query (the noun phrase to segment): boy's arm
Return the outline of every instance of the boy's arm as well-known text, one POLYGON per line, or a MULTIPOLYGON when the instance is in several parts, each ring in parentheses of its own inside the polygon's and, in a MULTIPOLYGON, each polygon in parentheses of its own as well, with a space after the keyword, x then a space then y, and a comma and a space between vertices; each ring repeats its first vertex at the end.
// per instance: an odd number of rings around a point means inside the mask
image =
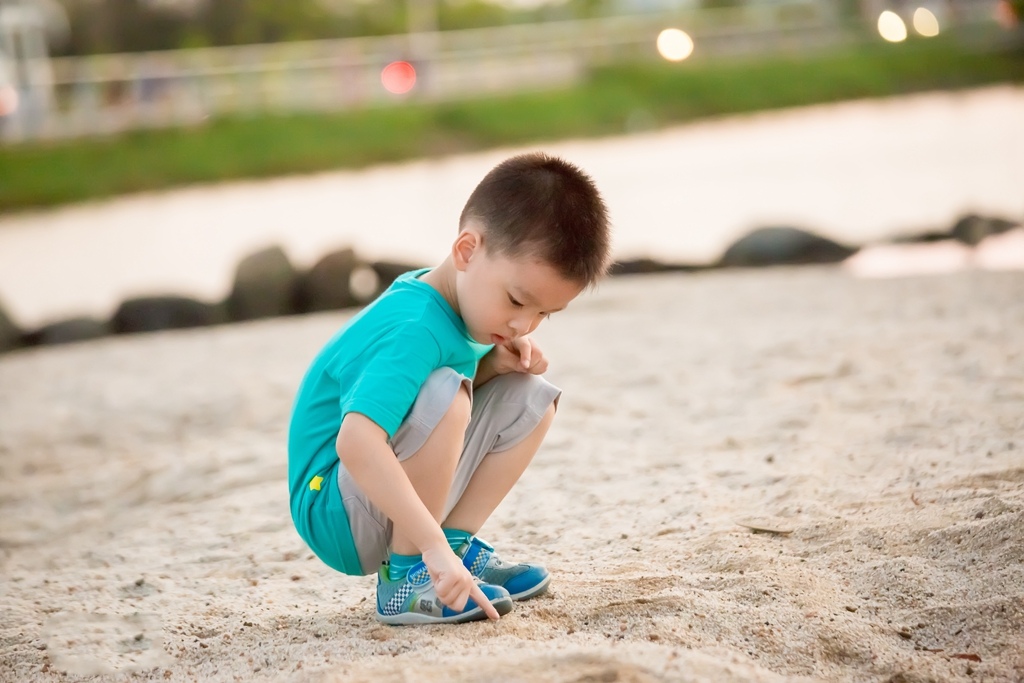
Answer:
POLYGON ((482 358, 478 364, 477 371, 473 379, 473 387, 478 388, 495 377, 499 374, 495 368, 494 357, 497 352, 493 349, 482 358))
POLYGON ((473 383, 474 388, 481 386, 498 375, 514 372, 537 374, 543 374, 548 369, 548 361, 539 347, 528 335, 511 341, 508 345, 497 345, 480 360, 473 383))
POLYGON ((452 609, 461 611, 471 596, 492 620, 498 618, 497 612, 483 593, 472 576, 452 550, 439 524, 422 502, 387 441, 387 434, 379 425, 360 413, 348 413, 343 420, 336 443, 336 449, 340 459, 357 484, 369 498, 409 539, 420 551, 431 575, 439 598, 452 609))

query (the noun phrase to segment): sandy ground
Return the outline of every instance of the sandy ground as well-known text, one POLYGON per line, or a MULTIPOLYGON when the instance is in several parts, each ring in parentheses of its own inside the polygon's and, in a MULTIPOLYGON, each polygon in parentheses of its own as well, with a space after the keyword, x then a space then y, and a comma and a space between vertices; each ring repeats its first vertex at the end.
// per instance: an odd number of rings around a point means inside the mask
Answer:
POLYGON ((541 338, 554 364, 549 376, 566 390, 557 422, 532 467, 482 533, 508 557, 542 560, 555 575, 549 595, 519 605, 502 621, 453 627, 385 627, 373 620, 373 579, 340 576, 314 559, 290 526, 286 500, 284 438, 290 400, 307 361, 346 314, 329 314, 16 352, 0 360, 0 681, 66 681, 97 673, 101 680, 212 681, 558 681, 1024 681, 1024 342, 1024 273, 972 271, 927 277, 861 280, 836 267, 622 278, 608 282, 542 327, 541 338), (781 533, 756 533, 740 523, 770 527, 781 533))
MULTIPOLYGON (((940 92, 734 116, 656 131, 592 140, 563 141, 542 146, 583 166, 603 189, 616 227, 615 250, 619 258, 646 256, 686 262, 714 262, 731 242, 755 227, 787 223, 857 245, 908 232, 948 228, 961 213, 974 212, 1024 219, 1024 124, 1024 87, 998 86, 956 93, 940 92)), ((399 259, 412 264, 440 262, 455 232, 459 213, 472 188, 495 163, 522 149, 500 149, 481 153, 374 167, 365 170, 203 186, 119 198, 43 211, 0 216, 0 302, 20 325, 30 327, 74 315, 109 316, 123 298, 135 295, 175 293, 216 300, 229 293, 235 266, 242 256, 271 244, 281 244, 298 265, 307 266, 332 249, 350 245, 369 258, 399 259)))

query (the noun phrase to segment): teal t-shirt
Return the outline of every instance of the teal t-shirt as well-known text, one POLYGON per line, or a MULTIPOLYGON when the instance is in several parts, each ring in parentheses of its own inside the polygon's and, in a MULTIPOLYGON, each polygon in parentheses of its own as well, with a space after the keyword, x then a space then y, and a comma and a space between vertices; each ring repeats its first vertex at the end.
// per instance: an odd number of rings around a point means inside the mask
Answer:
POLYGON ((405 418, 429 374, 440 367, 449 367, 469 378, 475 376, 478 362, 493 346, 476 343, 469 335, 463 321, 436 289, 419 279, 429 268, 402 274, 382 295, 356 315, 331 338, 313 360, 302 381, 295 400, 288 433, 289 483, 292 517, 301 536, 326 563, 348 573, 355 573, 335 565, 360 566, 351 541, 322 538, 333 533, 348 535, 347 517, 339 520, 311 519, 329 501, 315 500, 330 496, 330 515, 345 515, 337 489, 338 456, 334 445, 344 416, 351 412, 361 413, 379 425, 391 439, 405 418))

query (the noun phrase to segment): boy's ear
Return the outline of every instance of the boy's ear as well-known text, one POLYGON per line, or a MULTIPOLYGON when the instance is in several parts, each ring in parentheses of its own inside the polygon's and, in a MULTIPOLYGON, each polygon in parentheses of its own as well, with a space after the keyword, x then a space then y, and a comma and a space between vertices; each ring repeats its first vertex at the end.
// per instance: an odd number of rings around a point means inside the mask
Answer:
POLYGON ((464 270, 482 243, 482 237, 474 228, 467 228, 460 232, 452 246, 452 256, 453 262, 457 270, 464 270))

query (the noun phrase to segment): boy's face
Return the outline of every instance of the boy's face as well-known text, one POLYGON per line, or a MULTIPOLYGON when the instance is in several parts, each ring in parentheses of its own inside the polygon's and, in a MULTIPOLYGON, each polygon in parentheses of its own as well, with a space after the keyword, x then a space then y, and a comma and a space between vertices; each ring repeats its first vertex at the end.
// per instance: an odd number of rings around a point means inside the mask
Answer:
POLYGON ((480 233, 470 228, 461 233, 453 248, 456 271, 456 288, 459 312, 471 337, 480 343, 506 345, 516 338, 530 334, 550 314, 563 310, 585 288, 582 284, 566 279, 547 263, 532 256, 511 257, 489 253, 480 233))

